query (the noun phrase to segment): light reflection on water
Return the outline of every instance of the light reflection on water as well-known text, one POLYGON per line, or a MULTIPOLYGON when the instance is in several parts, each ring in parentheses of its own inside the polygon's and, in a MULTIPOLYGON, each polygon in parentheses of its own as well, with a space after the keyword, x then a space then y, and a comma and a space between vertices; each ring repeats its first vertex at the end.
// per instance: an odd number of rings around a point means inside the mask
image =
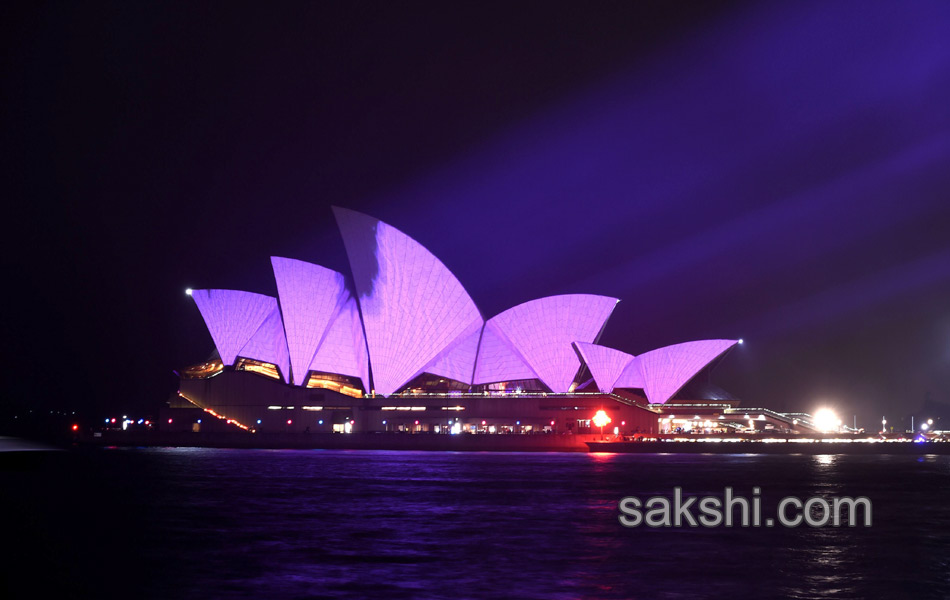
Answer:
POLYGON ((156 574, 140 595, 182 598, 642 598, 743 597, 775 598, 950 597, 950 457, 821 456, 548 454, 141 449, 104 451, 92 457, 106 477, 125 477, 131 490, 149 490, 129 497, 135 512, 147 519, 152 535, 137 541, 136 553, 155 563, 156 574), (751 498, 753 485, 760 487, 764 517, 769 517, 782 496, 840 495, 867 496, 873 501, 873 527, 863 528, 624 528, 618 522, 617 502, 627 495, 673 497, 673 486, 682 486, 685 495, 722 494, 726 485, 751 498))

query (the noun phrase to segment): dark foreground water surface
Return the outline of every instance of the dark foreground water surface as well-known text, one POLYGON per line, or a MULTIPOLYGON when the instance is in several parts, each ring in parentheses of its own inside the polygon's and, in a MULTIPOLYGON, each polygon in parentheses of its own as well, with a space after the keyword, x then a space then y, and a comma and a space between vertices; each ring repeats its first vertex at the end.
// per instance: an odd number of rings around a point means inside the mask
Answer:
POLYGON ((950 598, 950 457, 846 456, 524 454, 346 451, 268 451, 170 448, 1 453, 3 558, 0 597, 155 598, 753 598, 950 598), (873 504, 872 527, 624 528, 619 523, 618 501, 625 496, 673 495, 673 486, 682 486, 686 495, 722 494, 726 485, 749 497, 753 486, 760 486, 764 517, 772 516, 781 496, 868 496, 873 504))

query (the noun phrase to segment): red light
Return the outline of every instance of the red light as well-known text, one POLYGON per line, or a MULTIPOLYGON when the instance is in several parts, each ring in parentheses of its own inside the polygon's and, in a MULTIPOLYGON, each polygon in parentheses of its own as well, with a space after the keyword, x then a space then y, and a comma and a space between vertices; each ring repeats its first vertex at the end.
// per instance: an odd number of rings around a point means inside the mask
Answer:
POLYGON ((486 426, 486 421, 483 420, 481 424, 484 426, 485 424, 486 426))
POLYGON ((555 425, 555 421, 551 421, 551 426, 554 426, 555 425))
POLYGON ((113 417, 111 420, 111 423, 115 423, 116 421, 115 417, 114 419, 113 417))
POLYGON ((625 425, 625 421, 623 421, 622 420, 621 425, 625 425))
POLYGON ((173 423, 173 419, 169 418, 168 421, 169 424, 172 424, 173 423))
POLYGON ((292 420, 288 420, 287 423, 287 425, 291 425, 292 424, 292 420))
POLYGON ((73 424, 71 429, 74 431, 78 431, 79 427, 78 424, 73 424))
POLYGON ((419 421, 417 419, 415 422, 415 425, 419 425, 419 421))

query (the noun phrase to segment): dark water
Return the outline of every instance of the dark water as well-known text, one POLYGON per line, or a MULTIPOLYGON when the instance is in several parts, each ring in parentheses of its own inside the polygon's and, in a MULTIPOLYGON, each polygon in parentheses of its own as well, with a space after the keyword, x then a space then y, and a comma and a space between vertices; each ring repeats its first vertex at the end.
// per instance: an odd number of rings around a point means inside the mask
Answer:
POLYGON ((161 598, 780 598, 950 598, 950 457, 429 453, 353 451, 264 451, 193 449, 113 449, 83 453, 33 453, 32 458, 1 456, 4 561, 0 597, 161 598), (685 494, 722 494, 726 485, 750 497, 753 485, 762 487, 763 516, 770 516, 781 496, 868 496, 873 504, 873 525, 868 528, 623 528, 618 521, 618 501, 625 496, 672 495, 673 486, 682 486, 685 494))

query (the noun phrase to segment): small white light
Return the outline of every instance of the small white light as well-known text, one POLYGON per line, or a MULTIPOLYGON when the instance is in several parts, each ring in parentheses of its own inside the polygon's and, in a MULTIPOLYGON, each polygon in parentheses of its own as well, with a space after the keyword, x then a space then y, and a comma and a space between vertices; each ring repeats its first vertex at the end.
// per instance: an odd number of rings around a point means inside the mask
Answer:
MULTIPOLYGON (((192 288, 188 288, 185 290, 185 294, 189 296, 192 296, 193 292, 192 288)), ((741 344, 741 341, 740 342, 741 344)))
POLYGON ((743 344, 744 342, 744 340, 740 338, 738 341, 738 344, 743 344))

